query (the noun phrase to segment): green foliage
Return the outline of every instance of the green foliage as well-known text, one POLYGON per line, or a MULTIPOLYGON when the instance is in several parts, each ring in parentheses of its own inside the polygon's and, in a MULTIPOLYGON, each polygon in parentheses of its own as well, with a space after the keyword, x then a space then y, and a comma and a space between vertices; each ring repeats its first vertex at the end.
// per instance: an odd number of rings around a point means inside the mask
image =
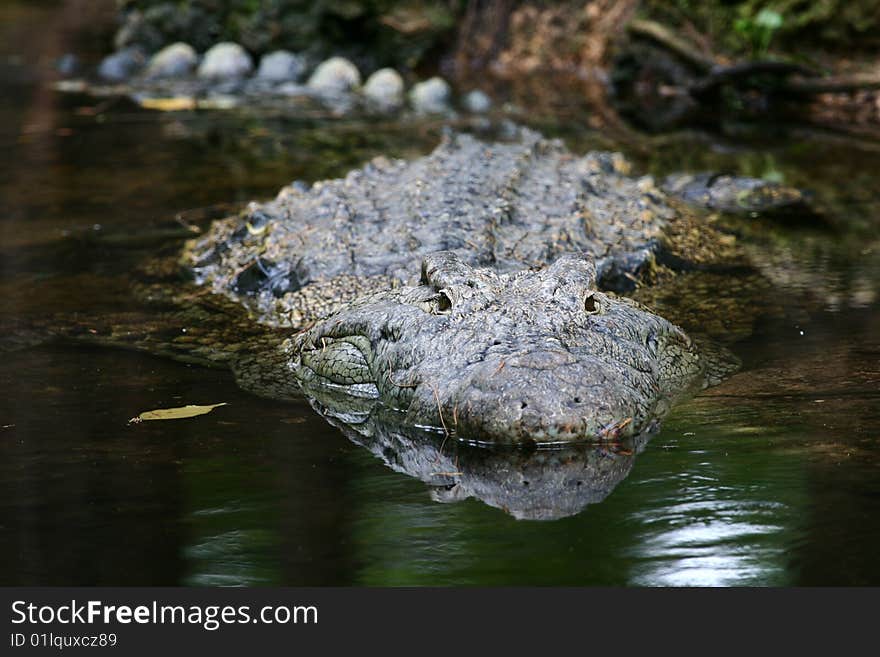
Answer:
POLYGON ((849 53, 853 51, 874 52, 880 47, 880 0, 643 0, 641 12, 646 16, 687 33, 697 33, 706 37, 714 50, 735 55, 765 56, 770 48, 778 53, 797 55, 810 48, 849 53))
POLYGON ((752 58, 765 58, 774 35, 784 24, 783 16, 777 12, 769 9, 762 9, 754 16, 746 16, 739 19, 734 23, 735 30, 750 44, 752 58))

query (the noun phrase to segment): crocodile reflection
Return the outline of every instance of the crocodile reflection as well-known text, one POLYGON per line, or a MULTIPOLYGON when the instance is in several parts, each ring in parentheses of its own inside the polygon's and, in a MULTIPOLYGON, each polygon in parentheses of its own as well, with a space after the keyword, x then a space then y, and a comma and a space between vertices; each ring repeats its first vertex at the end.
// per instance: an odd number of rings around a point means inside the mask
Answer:
POLYGON ((432 500, 443 503, 455 502, 473 498, 522 520, 553 520, 576 515, 589 505, 601 502, 629 475, 636 457, 643 449, 650 434, 644 434, 598 443, 571 443, 561 447, 528 449, 521 446, 471 444, 434 431, 409 427, 395 419, 396 413, 375 400, 355 398, 325 390, 308 390, 309 403, 320 415, 355 444, 365 447, 391 469, 423 481, 428 486, 432 500))

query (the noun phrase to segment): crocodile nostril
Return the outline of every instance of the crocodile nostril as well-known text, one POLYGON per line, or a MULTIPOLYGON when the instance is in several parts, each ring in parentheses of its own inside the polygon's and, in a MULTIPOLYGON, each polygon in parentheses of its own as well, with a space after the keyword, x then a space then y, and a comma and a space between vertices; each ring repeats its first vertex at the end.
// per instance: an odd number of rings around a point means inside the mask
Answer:
POLYGON ((597 311, 597 305, 593 294, 589 294, 589 295, 585 297, 584 304, 584 308, 587 313, 592 313, 597 311))
POLYGON ((441 291, 438 295, 437 303, 438 311, 441 312, 446 312, 452 309, 452 302, 448 295, 441 291))
POLYGON ((527 402, 522 402, 521 405, 521 409, 523 409, 527 408, 528 405, 527 402))
POLYGON ((400 340, 401 336, 401 330, 399 326, 384 324, 380 330, 380 335, 382 339, 388 342, 396 342, 400 340))
POLYGON ((574 397, 573 401, 575 402, 573 403, 580 404, 582 401, 583 400, 579 397, 574 397))

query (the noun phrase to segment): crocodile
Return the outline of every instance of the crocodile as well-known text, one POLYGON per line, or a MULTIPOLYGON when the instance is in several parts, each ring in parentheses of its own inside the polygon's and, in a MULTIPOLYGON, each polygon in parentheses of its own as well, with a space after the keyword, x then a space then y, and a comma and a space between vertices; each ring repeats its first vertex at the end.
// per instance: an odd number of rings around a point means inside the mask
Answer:
POLYGON ((811 198, 801 190, 766 180, 720 173, 703 173, 693 174, 672 174, 662 181, 661 188, 668 193, 678 197, 687 203, 703 208, 733 214, 759 214, 773 216, 796 215, 800 218, 813 214, 811 198))
MULTIPOLYGON (((241 215, 214 222, 206 234, 188 242, 181 260, 202 290, 243 307, 253 323, 275 330, 270 339, 243 344, 229 335, 203 349, 211 362, 230 366, 242 388, 266 397, 285 398, 332 388, 349 397, 373 399, 398 412, 407 426, 430 428, 478 443, 552 443, 628 437, 651 431, 678 398, 716 382, 737 365, 723 350, 709 346, 622 294, 656 278, 664 253, 686 248, 688 259, 701 260, 700 236, 712 233, 687 222, 694 217, 674 205, 649 177, 630 177, 628 162, 617 153, 572 154, 559 142, 522 128, 513 140, 488 143, 467 134, 448 134, 432 154, 410 162, 378 158, 341 179, 285 186, 273 201, 251 204, 241 215)), ((178 353, 198 345, 193 331, 176 339, 178 353)), ((717 258, 722 241, 703 248, 717 258)))
POLYGON ((408 426, 397 413, 377 400, 367 399, 354 400, 333 390, 325 389, 314 393, 308 400, 314 410, 352 442, 366 449, 391 469, 422 481, 434 502, 453 503, 472 498, 499 509, 519 520, 554 520, 578 514, 587 506, 601 502, 630 474, 636 459, 648 442, 649 434, 642 433, 625 440, 594 442, 579 442, 545 448, 525 449, 517 445, 474 446, 462 441, 452 441, 432 431, 408 426))

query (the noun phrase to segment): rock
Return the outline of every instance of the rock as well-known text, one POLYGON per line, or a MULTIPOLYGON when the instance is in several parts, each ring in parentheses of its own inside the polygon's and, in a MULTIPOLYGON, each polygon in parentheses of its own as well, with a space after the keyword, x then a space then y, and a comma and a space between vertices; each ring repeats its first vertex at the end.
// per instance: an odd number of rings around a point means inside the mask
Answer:
POLYGON ((304 96, 308 95, 308 90, 306 86, 295 82, 286 82, 275 87, 274 92, 282 96, 287 96, 291 97, 304 96))
POLYGON ((404 97, 404 83, 402 78, 396 70, 389 68, 383 68, 373 73, 367 80, 363 88, 363 93, 369 104, 383 111, 392 111, 398 109, 403 105, 404 97))
POLYGON ((186 43, 177 42, 162 49, 153 55, 147 68, 146 75, 151 78, 172 77, 181 77, 190 73, 196 65, 198 57, 194 49, 186 43))
MULTIPOLYGON (((114 41, 116 50, 131 46, 139 46, 144 52, 152 53, 169 44, 179 41, 187 42, 198 52, 206 51, 219 40, 217 36, 227 34, 232 38, 240 34, 243 27, 238 25, 243 0, 152 0, 114 0, 120 8, 121 25, 115 36, 114 41)), ((261 2, 251 2, 252 7, 244 11, 260 13, 261 2)), ((269 21, 264 21, 266 31, 270 30, 269 21)), ((277 4, 280 0, 272 0, 277 4)))
POLYGON ((309 78, 307 85, 312 91, 328 94, 348 92, 361 85, 361 77, 357 68, 347 59, 340 57, 332 57, 319 65, 309 78))
POLYGON ((64 77, 69 77, 75 75, 78 71, 80 67, 80 63, 78 57, 72 53, 64 53, 56 62, 55 66, 58 73, 64 77))
POLYGON ((244 78, 210 78, 213 83, 208 92, 209 96, 218 98, 223 97, 228 97, 241 96, 247 86, 244 78))
POLYGON ((305 57, 283 50, 279 50, 267 54, 261 59, 257 75, 259 79, 272 82, 297 82, 303 77, 306 67, 305 57))
POLYGON ((104 58, 99 65, 98 74, 102 79, 114 82, 120 82, 129 79, 141 69, 145 63, 145 57, 138 47, 130 47, 118 51, 104 58))
POLYGON ((450 109, 451 89, 447 82, 439 77, 434 77, 426 81, 414 85, 409 94, 410 103, 415 111, 426 114, 437 113, 447 113, 450 109))
POLYGON ((240 45, 230 42, 222 42, 213 46, 206 52, 198 69, 198 77, 216 79, 239 79, 245 77, 253 71, 253 62, 251 57, 240 45))
POLYGON ((142 48, 147 52, 157 51, 166 41, 162 33, 157 27, 146 20, 142 12, 138 10, 132 10, 124 14, 123 23, 114 38, 114 45, 118 51, 135 46, 142 48))
POLYGON ((479 90, 473 90, 466 94, 462 102, 463 106, 468 112, 476 114, 484 114, 490 110, 492 102, 488 95, 479 90))

